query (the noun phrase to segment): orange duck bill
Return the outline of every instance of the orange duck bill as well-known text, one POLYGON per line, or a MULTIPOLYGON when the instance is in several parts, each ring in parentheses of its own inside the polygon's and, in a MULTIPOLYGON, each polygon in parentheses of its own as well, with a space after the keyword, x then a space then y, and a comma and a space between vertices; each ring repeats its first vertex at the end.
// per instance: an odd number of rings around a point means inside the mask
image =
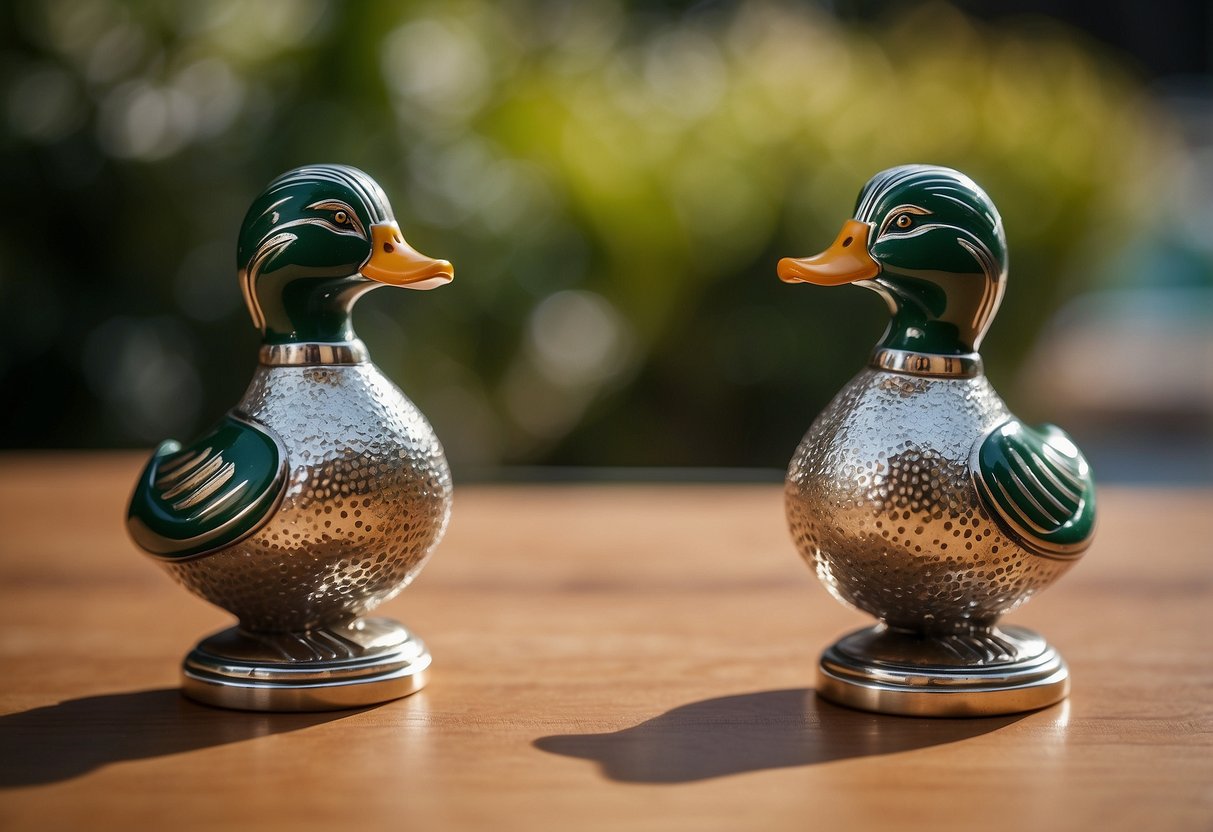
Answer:
POLYGON ((404 239, 395 222, 374 224, 370 227, 372 250, 369 258, 359 271, 363 276, 382 283, 414 289, 432 289, 450 282, 454 274, 453 267, 450 262, 427 257, 414 249, 404 239))
POLYGON ((826 250, 814 256, 805 258, 783 258, 778 263, 777 272, 780 279, 787 283, 805 282, 820 285, 839 285, 875 277, 881 272, 880 266, 868 253, 869 224, 852 219, 846 222, 833 244, 826 250))

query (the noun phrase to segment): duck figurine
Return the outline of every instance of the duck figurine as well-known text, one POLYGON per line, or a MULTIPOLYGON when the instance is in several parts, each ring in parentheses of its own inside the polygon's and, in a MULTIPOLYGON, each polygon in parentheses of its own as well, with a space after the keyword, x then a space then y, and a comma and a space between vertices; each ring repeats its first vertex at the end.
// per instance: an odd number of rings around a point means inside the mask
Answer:
POLYGON ((384 285, 429 290, 453 279, 452 264, 421 255, 404 240, 383 190, 365 172, 339 164, 300 167, 276 178, 252 204, 240 230, 237 255, 239 283, 252 320, 263 336, 258 365, 242 401, 191 444, 163 441, 142 471, 130 502, 127 524, 131 538, 187 589, 238 616, 239 625, 203 640, 184 660, 183 692, 207 704, 250 710, 321 710, 362 706, 406 695, 422 688, 431 657, 424 644, 396 621, 364 616, 412 582, 443 535, 450 514, 452 481, 440 442, 422 414, 371 361, 351 325, 351 308, 366 292, 384 285))
POLYGON ((777 273, 784 282, 831 286, 855 284, 875 291, 886 302, 892 319, 868 363, 817 417, 789 463, 785 494, 787 516, 797 548, 835 599, 875 616, 880 623, 846 636, 824 651, 818 669, 818 694, 838 703, 876 712, 929 716, 967 716, 1017 712, 1047 706, 1069 695, 1069 672, 1061 656, 1036 633, 997 621, 1063 575, 1090 545, 1095 525, 1095 493, 1089 465, 1068 435, 1053 425, 1029 426, 1013 416, 985 376, 978 348, 1003 299, 1008 254, 1001 216, 985 192, 966 175, 943 166, 907 165, 877 173, 861 190, 854 212, 829 248, 814 257, 780 260, 777 273))

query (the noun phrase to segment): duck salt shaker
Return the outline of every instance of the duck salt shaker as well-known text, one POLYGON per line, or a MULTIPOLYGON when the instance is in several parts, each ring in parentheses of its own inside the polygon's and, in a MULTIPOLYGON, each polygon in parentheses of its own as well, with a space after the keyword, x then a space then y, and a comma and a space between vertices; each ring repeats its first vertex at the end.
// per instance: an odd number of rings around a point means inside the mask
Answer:
POLYGON ((1090 545, 1095 525, 1095 491, 1088 463, 1069 436, 1054 425, 1028 426, 1013 416, 984 375, 978 348, 1002 301, 1007 271, 1006 241, 999 213, 985 192, 963 173, 944 167, 908 165, 877 173, 861 191, 854 214, 828 249, 812 258, 780 260, 777 271, 781 280, 831 286, 851 283, 876 291, 888 305, 892 320, 868 363, 817 417, 792 458, 786 478, 786 509, 795 545, 834 598, 877 617, 878 624, 845 636, 824 651, 818 667, 818 694, 835 702, 869 711, 920 716, 972 716, 1020 712, 1050 705, 1069 695, 1069 670, 1060 655, 1040 635, 1020 626, 999 626, 999 619, 1063 575, 1090 545))
POLYGON ((187 446, 172 440, 160 444, 138 480, 127 515, 130 537, 187 589, 236 615, 240 624, 202 640, 184 660, 183 693, 198 701, 223 707, 272 711, 324 710, 368 705, 407 695, 423 687, 431 657, 424 644, 396 621, 366 615, 411 582, 443 535, 450 513, 452 482, 442 447, 423 415, 373 363, 351 326, 351 308, 364 293, 384 285, 426 290, 446 283, 454 276, 450 263, 423 256, 404 241, 384 192, 366 173, 347 166, 319 165, 297 168, 275 179, 253 203, 241 228, 237 255, 240 285, 251 317, 262 334, 258 365, 244 398, 208 432, 187 446))

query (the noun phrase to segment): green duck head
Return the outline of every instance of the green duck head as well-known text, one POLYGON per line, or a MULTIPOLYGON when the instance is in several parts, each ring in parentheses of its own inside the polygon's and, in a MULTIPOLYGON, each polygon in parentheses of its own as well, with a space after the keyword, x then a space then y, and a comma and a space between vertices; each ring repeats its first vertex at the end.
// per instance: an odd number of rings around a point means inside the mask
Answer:
POLYGON ((879 172, 860 191, 853 218, 845 223, 835 242, 823 253, 804 259, 785 258, 778 263, 778 274, 783 281, 833 285, 855 283, 875 291, 886 300, 893 318, 877 348, 956 356, 976 352, 999 306, 1005 289, 1007 266, 1006 242, 1000 215, 987 194, 967 176, 949 167, 906 165, 879 172))
POLYGON ((368 291, 384 284, 424 290, 448 283, 454 275, 451 263, 422 255, 405 242, 382 188, 362 170, 342 165, 315 165, 296 168, 276 178, 254 201, 245 218, 239 234, 237 261, 242 290, 254 324, 261 329, 265 342, 273 344, 300 342, 341 342, 355 339, 349 314, 355 301, 368 291))

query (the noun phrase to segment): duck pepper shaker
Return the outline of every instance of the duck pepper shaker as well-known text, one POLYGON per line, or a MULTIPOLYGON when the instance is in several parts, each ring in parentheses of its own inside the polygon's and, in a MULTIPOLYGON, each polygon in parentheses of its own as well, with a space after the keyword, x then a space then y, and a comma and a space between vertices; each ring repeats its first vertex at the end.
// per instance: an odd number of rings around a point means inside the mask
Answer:
POLYGON ((159 446, 139 477, 127 514, 130 537, 187 589, 238 616, 239 625, 202 640, 184 660, 183 693, 197 701, 224 707, 273 711, 324 710, 369 705, 409 694, 423 687, 431 656, 421 641, 395 621, 365 615, 411 583, 442 536, 450 514, 452 483, 442 447, 423 415, 373 363, 351 326, 351 308, 362 295, 382 285, 428 290, 452 280, 452 265, 420 254, 404 241, 383 190, 364 172, 338 164, 296 168, 274 180, 253 203, 241 227, 237 255, 240 285, 251 317, 263 336, 258 365, 244 398, 204 435, 186 446, 170 439, 159 446))
POLYGON ((910 165, 879 172, 861 190, 854 214, 828 249, 812 258, 780 260, 777 273, 784 282, 833 286, 851 283, 876 291, 888 305, 892 320, 868 363, 817 417, 792 458, 786 478, 786 510, 796 546, 835 599, 874 615, 880 623, 847 635, 825 650, 818 666, 818 693, 831 701, 871 711, 920 716, 970 716, 1018 712, 1051 705, 1069 694, 1069 673, 1061 656, 1040 635, 1019 626, 998 626, 998 619, 1062 576, 1090 545, 1095 525, 1095 492, 1088 463, 1069 436, 1054 425, 1028 426, 1013 416, 985 377, 978 349, 1003 297, 1007 267, 1006 241, 999 213, 985 192, 963 173, 943 167, 910 165))

